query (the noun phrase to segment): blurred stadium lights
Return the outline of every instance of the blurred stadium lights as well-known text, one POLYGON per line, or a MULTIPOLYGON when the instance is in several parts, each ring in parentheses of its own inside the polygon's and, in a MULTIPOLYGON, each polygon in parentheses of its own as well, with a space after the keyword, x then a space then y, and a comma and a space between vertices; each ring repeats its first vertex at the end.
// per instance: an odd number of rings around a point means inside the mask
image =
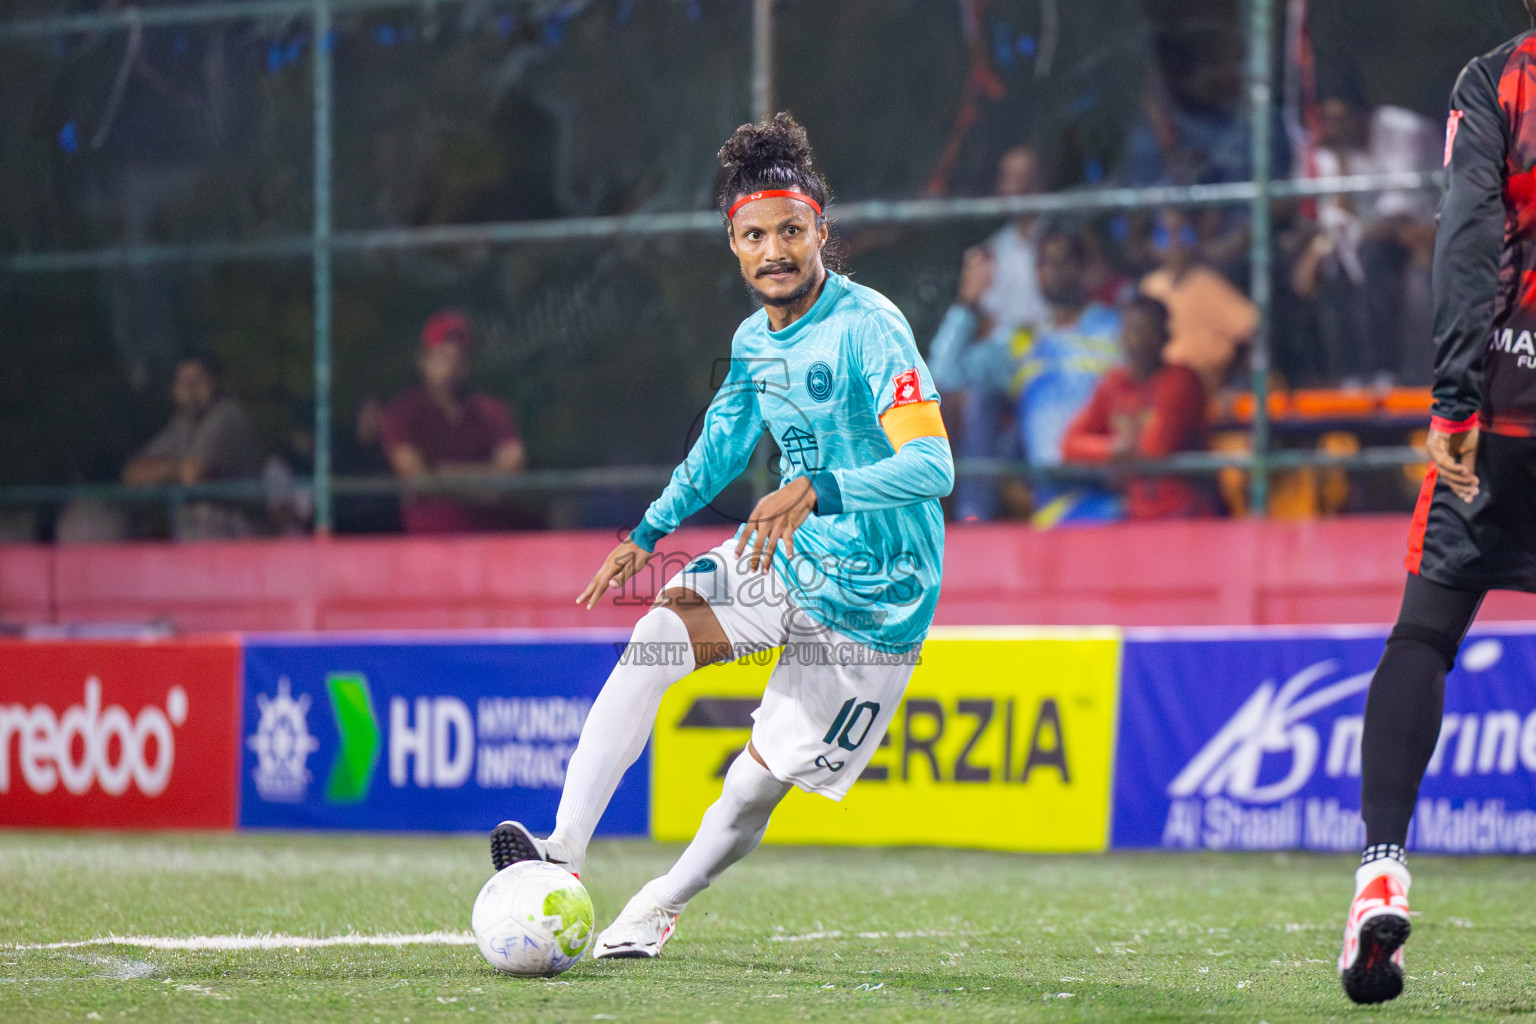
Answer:
MULTIPOLYGON (((122 268, 164 263, 310 258, 314 265, 315 423, 316 532, 330 532, 332 494, 397 493, 414 488, 394 480, 333 479, 330 474, 331 398, 331 257, 337 253, 719 232, 719 213, 705 211, 340 231, 331 225, 331 46, 314 46, 314 218, 311 234, 257 241, 121 246, 67 252, 12 253, 0 257, 0 270, 22 274, 122 268)), ((1273 180, 1270 132, 1251 132, 1254 181, 1209 185, 1074 189, 1044 195, 853 202, 832 207, 833 219, 844 225, 911 224, 1000 219, 1030 213, 1083 213, 1169 207, 1250 206, 1253 230, 1250 254, 1253 296, 1262 320, 1253 347, 1253 387, 1256 397, 1252 455, 1186 454, 1156 463, 1158 471, 1199 475, 1230 467, 1251 469, 1252 508, 1265 508, 1268 472, 1305 466, 1359 469, 1406 465, 1424 460, 1414 448, 1385 448, 1340 458, 1313 451, 1271 451, 1267 408, 1271 295, 1272 200, 1444 187, 1441 173, 1403 173, 1300 180, 1273 180)), ((311 20, 315 39, 330 39, 333 15, 422 6, 409 0, 217 0, 0 22, 0 41, 234 21, 290 18, 311 20)), ((68 500, 89 495, 115 501, 174 502, 206 497, 257 498, 266 493, 260 481, 161 488, 132 488, 115 485, 24 486, 0 488, 0 506, 68 500)), ((552 491, 607 487, 646 487, 665 482, 671 469, 641 467, 537 471, 489 486, 502 491, 552 491)), ((1274 0, 1249 0, 1247 80, 1251 118, 1265 122, 1272 116, 1274 0)), ((772 110, 773 0, 753 0, 752 113, 760 119, 772 110)), ((1021 463, 962 459, 956 469, 968 474, 1082 477, 1080 469, 1060 469, 1044 474, 1021 463)), ((475 0, 430 0, 433 9, 470 3, 475 0)))

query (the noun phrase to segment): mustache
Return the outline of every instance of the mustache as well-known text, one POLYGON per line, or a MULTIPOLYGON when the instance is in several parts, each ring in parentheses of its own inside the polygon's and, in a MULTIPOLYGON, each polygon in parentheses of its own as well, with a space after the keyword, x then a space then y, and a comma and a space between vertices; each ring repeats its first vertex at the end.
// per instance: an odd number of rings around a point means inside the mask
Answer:
POLYGON ((763 293, 748 283, 749 290, 758 302, 766 306, 784 307, 792 306, 803 299, 813 291, 820 282, 816 276, 807 276, 791 293, 781 296, 770 296, 763 293))
POLYGON ((790 262, 783 263, 767 264, 754 275, 756 277, 764 277, 776 273, 794 273, 798 268, 794 263, 790 262))

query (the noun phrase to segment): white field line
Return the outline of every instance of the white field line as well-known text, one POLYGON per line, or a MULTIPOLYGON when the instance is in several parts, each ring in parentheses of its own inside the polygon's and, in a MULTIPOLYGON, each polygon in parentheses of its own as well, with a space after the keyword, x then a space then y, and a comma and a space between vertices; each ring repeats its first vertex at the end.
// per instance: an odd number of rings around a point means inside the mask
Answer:
POLYGON ((194 936, 187 937, 125 936, 113 935, 69 942, 0 945, 0 949, 19 952, 70 949, 101 946, 128 946, 169 951, 226 951, 304 949, 335 947, 400 947, 422 945, 469 946, 475 945, 474 936, 468 932, 437 931, 428 933, 386 934, 369 935, 357 934, 321 937, 292 936, 279 934, 194 936))

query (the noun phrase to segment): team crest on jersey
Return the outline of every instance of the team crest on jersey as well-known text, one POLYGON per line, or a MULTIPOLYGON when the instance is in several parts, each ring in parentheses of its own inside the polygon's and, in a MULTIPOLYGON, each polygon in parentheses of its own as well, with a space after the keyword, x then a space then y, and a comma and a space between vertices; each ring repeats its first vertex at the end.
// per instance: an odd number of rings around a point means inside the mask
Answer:
POLYGON ((832 371, 829 365, 823 361, 818 361, 811 366, 807 372, 806 383, 807 391, 816 402, 824 402, 829 398, 832 392, 832 371))
POLYGON ((914 368, 897 375, 893 378, 893 393, 892 408, 922 402, 921 386, 918 370, 914 368))

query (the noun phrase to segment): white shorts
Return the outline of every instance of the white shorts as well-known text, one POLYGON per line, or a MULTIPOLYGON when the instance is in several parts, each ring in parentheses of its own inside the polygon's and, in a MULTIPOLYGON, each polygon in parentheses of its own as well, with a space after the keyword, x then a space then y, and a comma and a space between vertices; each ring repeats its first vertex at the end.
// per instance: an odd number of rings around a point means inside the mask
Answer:
POLYGON ((737 657, 771 648, 783 648, 753 719, 752 744, 777 779, 840 801, 868 764, 890 726, 917 661, 918 649, 898 655, 880 653, 812 620, 800 609, 775 572, 750 571, 750 547, 738 560, 734 538, 693 560, 664 587, 697 592, 711 607, 737 657))

